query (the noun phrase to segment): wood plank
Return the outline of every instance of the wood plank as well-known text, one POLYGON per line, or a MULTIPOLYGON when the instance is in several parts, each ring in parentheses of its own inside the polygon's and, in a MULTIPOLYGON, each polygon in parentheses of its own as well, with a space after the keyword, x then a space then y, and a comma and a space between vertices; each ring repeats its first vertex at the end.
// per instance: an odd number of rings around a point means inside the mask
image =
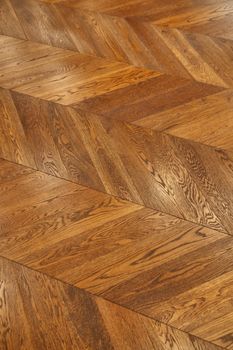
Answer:
POLYGON ((4 259, 0 258, 0 270, 1 274, 0 293, 1 306, 0 311, 1 318, 0 339, 1 349, 20 349, 56 349, 62 347, 66 349, 114 349, 121 349, 125 347, 129 349, 150 349, 169 350, 171 346, 184 350, 188 349, 193 350, 219 350, 219 347, 157 322, 101 299, 90 295, 85 292, 9 261, 4 259))
POLYGON ((1 0, 0 5, 0 34, 7 35, 23 39, 26 39, 26 37, 22 27, 14 11, 14 8, 11 3, 10 0, 1 0))
POLYGON ((91 111, 99 115, 132 123, 144 127, 220 148, 233 151, 233 140, 231 131, 232 125, 232 89, 227 90, 209 85, 189 81, 164 75, 145 81, 133 86, 131 86, 88 99, 78 104, 77 107, 82 109, 88 112, 91 111))
MULTIPOLYGON (((206 5, 216 3, 219 1, 215 0, 195 0, 195 2, 192 0, 177 0, 173 1, 169 0, 146 0, 142 1, 136 0, 125 1, 121 0, 101 0, 97 2, 90 0, 81 0, 77 2, 76 0, 55 0, 55 2, 67 7, 74 8, 82 8, 91 10, 96 12, 105 13, 116 16, 123 17, 140 16, 144 16, 159 13, 166 13, 169 11, 175 11, 175 9, 178 9, 192 5, 206 5)), ((49 3, 53 3, 54 0, 44 0, 49 3)))
MULTIPOLYGON (((230 262, 232 258, 224 254, 228 249, 223 242, 208 246, 208 249, 204 248, 187 255, 184 257, 175 259, 168 264, 160 265, 159 267, 138 275, 129 281, 117 285, 100 294, 105 297, 112 299, 116 302, 129 307, 146 315, 149 315, 156 318, 158 313, 162 310, 163 316, 168 318, 167 322, 172 325, 173 321, 169 319, 173 311, 169 312, 173 306, 173 300, 180 298, 188 292, 191 297, 187 303, 182 304, 179 327, 186 329, 191 333, 212 341, 217 344, 228 348, 232 348, 232 324, 231 320, 232 314, 231 306, 227 308, 229 304, 227 294, 221 294, 221 298, 214 298, 215 307, 211 308, 212 295, 209 289, 209 294, 204 294, 205 288, 202 284, 208 282, 214 291, 214 286, 216 279, 222 278, 222 283, 219 291, 228 291, 230 292, 231 288, 225 274, 229 273, 232 281, 232 267, 230 262), (189 324, 182 323, 182 315, 189 306, 192 312, 189 316, 189 324), (200 293, 197 300, 192 292, 192 288, 199 288, 200 293), (139 284, 144 286, 140 291, 139 284), (209 304, 210 308, 204 308, 209 304), (169 304, 169 308, 165 307, 169 304), (204 290, 202 294, 202 287, 204 290)), ((179 311, 179 306, 177 303, 177 308, 174 312, 178 315, 179 311)))
MULTIPOLYGON (((189 107, 188 103, 195 103, 199 105, 201 110, 205 108, 204 103, 210 96, 210 101, 218 98, 217 93, 223 92, 218 96, 225 96, 226 111, 230 102, 230 90, 228 93, 224 88, 198 83, 183 78, 179 78, 172 76, 162 75, 143 82, 120 89, 116 91, 110 92, 94 98, 87 99, 77 104, 77 107, 82 109, 88 112, 92 112, 102 116, 132 123, 153 129, 162 131, 166 130, 166 120, 171 120, 172 125, 172 114, 170 118, 169 112, 177 107, 177 110, 181 109, 184 114, 186 106, 189 107), (161 113, 163 117, 156 119, 156 115, 161 113), (164 120, 165 128, 160 127, 164 120)), ((220 100, 215 102, 217 109, 223 107, 224 103, 220 100)), ((196 109, 192 115, 193 120, 196 116, 197 112, 196 109)), ((176 114, 176 120, 179 118, 176 114)))
POLYGON ((30 0, 11 0, 12 5, 19 19, 22 26, 27 39, 31 41, 39 42, 50 45, 64 48, 72 50, 76 49, 74 44, 60 16, 57 12, 55 7, 38 1, 30 0))
POLYGON ((233 0, 98 0, 0 0, 0 50, 0 306, 0 349, 111 349, 202 350, 233 349, 232 302, 233 280, 233 175, 232 100, 233 0))
POLYGON ((148 306, 145 313, 150 316, 173 325, 184 330, 202 336, 205 332, 205 336, 209 339, 215 339, 215 342, 225 348, 232 349, 232 330, 230 324, 232 299, 233 277, 232 272, 228 272, 210 281, 171 298, 167 301, 159 303, 154 306, 148 306), (226 329, 226 333, 221 333, 220 329, 224 329, 226 329))
POLYGON ((66 221, 70 222, 85 218, 85 216, 93 215, 93 220, 99 216, 99 223, 95 222, 98 226, 102 221, 101 218, 102 214, 108 221, 119 216, 128 214, 135 210, 139 210, 141 207, 135 204, 118 199, 110 196, 64 180, 25 168, 27 171, 21 166, 1 160, 1 208, 5 215, 13 214, 10 221, 7 216, 1 221, 2 229, 10 229, 9 222, 12 228, 14 224, 18 225, 15 220, 17 211, 26 223, 30 223, 33 218, 41 220, 42 225, 44 220, 50 217, 48 210, 50 202, 54 203, 54 208, 51 208, 51 213, 56 214, 56 205, 59 205, 60 200, 64 202, 57 214, 62 215, 62 210, 64 210, 64 218, 58 219, 57 224, 66 225, 66 221), (38 204, 38 215, 41 209, 41 217, 34 214, 38 204), (72 208, 73 212, 73 216, 67 215, 72 208), (12 207, 14 206, 15 213, 12 213, 12 207), (22 212, 20 208, 26 206, 22 212), (28 215, 25 215, 28 207, 28 215), (36 206, 32 205, 33 201, 36 206), (22 174, 27 176, 19 176, 22 174), (83 215, 80 214, 83 210, 83 215))
POLYGON ((156 58, 158 66, 157 70, 162 71, 168 74, 187 77, 187 73, 193 79, 204 83, 231 88, 232 88, 232 71, 231 67, 232 63, 232 49, 233 45, 232 41, 228 41, 218 38, 212 38, 208 36, 197 33, 191 33, 172 28, 166 28, 162 26, 158 26, 152 22, 142 22, 136 19, 129 19, 130 24, 136 33, 141 39, 146 46, 156 58))
MULTIPOLYGON (((136 0, 128 2, 122 1, 100 1, 97 5, 90 1, 63 1, 47 3, 35 0, 3 0, 2 9, 4 13, 12 12, 13 19, 8 20, 21 22, 24 33, 29 40, 37 41, 51 45, 78 51, 85 54, 108 58, 157 71, 182 77, 213 85, 232 88, 233 84, 232 67, 232 18, 233 9, 231 1, 225 1, 220 4, 215 0, 210 0, 203 2, 197 2, 181 0, 175 2, 158 0, 155 2, 151 0, 141 1, 136 0)), ((22 38, 22 34, 17 25, 13 24, 15 31, 12 35, 22 38)), ((54 89, 59 88, 53 81, 54 89)))
POLYGON ((194 4, 168 12, 167 14, 162 14, 154 16, 153 14, 148 16, 143 20, 153 21, 156 25, 179 29, 190 32, 194 32, 205 35, 209 36, 222 38, 232 40, 233 38, 233 29, 232 24, 233 10, 233 6, 232 1, 221 1, 220 3, 218 2, 210 4, 200 4, 196 6, 194 4))
POLYGON ((111 91, 152 78, 161 74, 149 70, 133 67, 123 63, 93 57, 79 54, 72 51, 55 48, 48 46, 0 36, 0 45, 2 45, 0 52, 0 86, 29 94, 30 95, 53 101, 58 101, 63 104, 69 104, 76 103, 92 96, 96 96, 111 91), (11 74, 9 77, 9 69, 11 69, 11 74))
MULTIPOLYGON (((2 256, 91 292, 97 295, 104 296, 109 300, 155 318, 160 318, 159 310, 165 310, 162 314, 166 318, 169 301, 179 297, 181 293, 187 293, 194 288, 201 288, 204 283, 215 283, 216 279, 221 279, 221 287, 229 292, 222 294, 222 298, 215 298, 216 306, 209 315, 208 322, 204 323, 205 319, 200 312, 194 320, 206 326, 207 331, 192 329, 191 334, 200 334, 203 339, 210 340, 214 343, 222 345, 229 332, 230 327, 228 321, 233 311, 229 301, 233 267, 232 258, 233 253, 232 246, 233 238, 224 234, 165 214, 114 198, 102 193, 36 171, 20 172, 25 167, 1 160, 0 165, 1 172, 0 187, 1 196, 0 203, 0 248, 2 256), (221 335, 215 339, 208 331, 208 326, 220 314, 224 320, 216 326, 221 335), (223 304, 230 306, 228 312, 220 313, 223 304), (12 179, 8 177, 11 169, 12 179)), ((206 304, 211 304, 213 298, 212 293, 206 294, 206 304)), ((180 322, 179 328, 184 329, 184 325, 180 322)), ((195 292, 191 300, 195 301, 195 292)), ((32 283, 37 290, 37 285, 32 283)), ((31 317, 36 317, 33 312, 31 317)), ((50 292, 54 292, 53 286, 50 292)), ((228 339, 228 345, 232 343, 228 339)))
MULTIPOLYGON (((24 133, 30 149, 33 153, 37 169, 55 175, 60 176, 121 198, 204 225, 232 234, 232 220, 233 212, 230 188, 233 182, 231 169, 232 157, 231 153, 177 138, 169 135, 164 135, 154 130, 150 130, 134 125, 73 109, 14 93, 13 98, 24 133), (218 164, 218 172, 216 172, 216 164, 218 164)), ((4 158, 12 160, 12 154, 6 149, 4 158)), ((10 137, 9 131, 4 129, 3 132, 10 137)), ((5 142, 1 148, 2 155, 5 148, 5 142)))
POLYGON ((168 108, 163 111, 146 116, 136 121, 135 124, 152 129, 162 131, 172 135, 184 138, 216 147, 232 151, 233 149, 233 140, 231 131, 233 126, 232 121, 232 90, 228 90, 219 93, 200 98, 190 102, 182 104, 173 108, 168 108))
POLYGON ((30 167, 36 167, 33 155, 27 142, 18 114, 9 91, 1 89, 0 98, 0 134, 1 144, 0 157, 4 157, 7 153, 9 160, 15 161, 17 163, 26 165, 30 167))
POLYGON ((12 163, 8 162, 4 160, 0 159, 0 172, 1 184, 4 185, 4 184, 18 179, 25 175, 32 174, 36 171, 34 170, 26 167, 16 166, 14 167, 14 171, 12 171, 12 163))
POLYGON ((156 70, 158 67, 155 60, 138 36, 134 33, 126 20, 121 18, 113 17, 84 9, 75 9, 59 5, 55 7, 62 17, 79 52, 86 54, 113 59, 129 63, 136 66, 145 67, 156 70), (127 34, 127 40, 124 39, 127 34), (120 41, 119 38, 123 38, 120 41))

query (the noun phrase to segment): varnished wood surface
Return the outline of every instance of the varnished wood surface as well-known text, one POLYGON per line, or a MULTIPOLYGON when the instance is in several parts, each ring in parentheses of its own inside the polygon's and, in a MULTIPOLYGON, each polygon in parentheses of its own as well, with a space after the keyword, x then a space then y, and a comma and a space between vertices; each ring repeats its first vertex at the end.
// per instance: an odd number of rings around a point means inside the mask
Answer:
POLYGON ((85 349, 101 350, 120 349, 151 349, 168 350, 172 347, 184 350, 220 350, 220 348, 159 322, 157 322, 97 297, 92 296, 84 291, 78 289, 21 266, 5 259, 0 258, 0 271, 1 275, 0 290, 0 326, 0 345, 2 350, 15 349, 64 349, 68 350, 85 349))
POLYGON ((57 349, 204 350, 233 349, 233 311, 232 307, 233 275, 233 150, 232 122, 233 0, 197 0, 99 0, 0 0, 0 348, 10 350, 57 349))
POLYGON ((232 90, 227 90, 209 85, 205 85, 194 83, 189 81, 168 76, 160 76, 141 83, 88 99, 77 104, 78 108, 111 118, 129 122, 143 127, 155 130, 215 147, 229 150, 233 150, 232 125, 232 121, 233 95, 232 90))
POLYGON ((173 137, 116 120, 84 112, 80 109, 69 108, 19 94, 1 90, 3 118, 1 125, 2 139, 0 151, 3 158, 49 173, 136 203, 225 232, 232 234, 233 202, 232 153, 173 137), (219 172, 214 172, 217 164, 219 172), (17 139, 21 129, 21 137, 17 139))
MULTIPOLYGON (((1 255, 9 259, 90 292, 155 319, 160 308, 164 311, 162 315, 166 318, 166 301, 171 308, 169 300, 198 286, 200 290, 208 284, 216 287, 215 280, 222 279, 221 288, 230 287, 232 279, 233 259, 233 238, 217 231, 202 227, 174 217, 124 201, 96 191, 2 160, 0 164, 1 180, 0 220, 1 224, 0 245, 1 255)), ((194 321, 207 326, 215 321, 215 329, 221 326, 221 335, 213 339, 203 325, 202 338, 221 346, 225 344, 226 333, 233 328, 223 322, 216 322, 216 316, 230 317, 232 311, 228 293, 221 296, 222 306, 214 309, 207 319, 197 314, 194 321)), ((136 341, 136 349, 157 348, 157 341, 152 337, 152 345, 142 338, 142 343, 136 341)), ((173 345, 162 341, 161 349, 170 349, 173 345)), ((178 349, 186 349, 185 340, 179 344, 178 349)), ((191 334, 199 336, 200 330, 193 328, 191 334)), ((90 349, 98 348, 97 339, 90 349)), ((212 292, 206 304, 212 301, 212 292)), ((92 325, 87 323, 87 332, 92 325)), ((183 324, 178 324, 179 328, 183 330, 183 324)), ((51 293, 56 293, 51 285, 51 293)), ((119 333, 117 341, 122 341, 119 333)), ((112 322, 117 322, 113 315, 112 322)), ((101 336, 99 342, 104 333, 100 331, 101 336)), ((128 342, 123 338, 123 344, 128 342)), ((228 339, 227 344, 233 344, 228 339)), ((45 300, 49 297, 45 295, 45 300)))
POLYGON ((140 82, 159 75, 160 73, 130 66, 124 63, 79 54, 72 51, 55 48, 49 46, 12 38, 5 36, 0 36, 0 86, 22 92, 34 96, 58 102, 64 104, 70 104, 79 102, 87 98, 103 94, 107 92, 140 82), (12 74, 10 78, 8 73, 11 68, 12 74))
POLYGON ((171 74, 223 87, 233 87, 232 62, 232 28, 233 9, 232 0, 220 2, 213 0, 202 2, 184 0, 180 1, 154 1, 150 0, 142 1, 92 1, 88 0, 80 1, 47 1, 43 2, 38 0, 1 0, 2 26, 0 33, 77 51, 81 53, 113 59, 171 74), (7 25, 3 25, 6 21, 7 25))

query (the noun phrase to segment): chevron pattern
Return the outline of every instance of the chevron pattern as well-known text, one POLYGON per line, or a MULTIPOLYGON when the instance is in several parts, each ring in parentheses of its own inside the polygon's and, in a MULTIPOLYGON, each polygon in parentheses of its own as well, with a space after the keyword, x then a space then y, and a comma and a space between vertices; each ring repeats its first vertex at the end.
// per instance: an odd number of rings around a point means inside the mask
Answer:
POLYGON ((232 134, 233 86, 233 0, 143 0, 0 0, 0 289, 0 350, 62 349, 119 350, 208 350, 233 349, 233 138, 232 134))
POLYGON ((1 329, 1 344, 3 348, 8 342, 8 331, 15 319, 15 315, 12 309, 12 305, 17 305, 18 311, 22 313, 21 324, 17 324, 10 334, 12 339, 10 346, 17 349, 23 344, 25 349, 55 348, 63 344, 63 348, 70 348, 70 343, 74 348, 83 350, 88 348, 103 349, 121 349, 125 347, 132 348, 166 349, 167 345, 184 350, 188 348, 192 350, 198 349, 209 350, 217 350, 221 348, 193 337, 176 329, 152 320, 141 315, 111 303, 101 298, 95 297, 83 291, 16 264, 1 258, 0 264, 1 268, 1 278, 5 280, 1 287, 1 291, 4 295, 3 306, 7 307, 8 314, 1 329), (45 337, 48 327, 46 320, 48 313, 50 317, 50 337, 45 337), (28 300, 28 287, 30 287, 30 300, 28 300), (37 335, 34 331, 32 325, 36 327, 37 335), (86 330, 86 323, 90 325, 86 330), (167 339, 165 345, 163 339, 167 339), (75 315, 73 309, 77 310, 75 315), (23 309, 22 305, 27 305, 23 309), (37 318, 32 315, 37 314, 37 318), (55 316, 59 313, 59 318, 55 316))
POLYGON ((73 109, 15 93, 10 94, 7 90, 2 90, 2 115, 6 115, 1 126, 3 136, 1 144, 2 153, 1 157, 39 170, 47 173, 67 179, 157 210, 232 234, 233 212, 233 183, 231 173, 231 169, 233 165, 233 156, 231 152, 216 149, 178 139, 123 122, 73 109), (212 169, 217 165, 220 171, 216 175, 212 169))
POLYGON ((92 1, 49 1, 45 3, 35 0, 1 0, 4 17, 2 34, 13 36, 73 50, 85 54, 108 58, 182 77, 213 85, 233 88, 232 49, 233 29, 232 25, 233 11, 232 0, 221 3, 215 0, 201 2, 196 0, 194 5, 187 0, 162 2, 161 0, 133 1, 111 1, 107 0, 98 2, 92 1), (5 21, 9 24, 4 25, 5 21))

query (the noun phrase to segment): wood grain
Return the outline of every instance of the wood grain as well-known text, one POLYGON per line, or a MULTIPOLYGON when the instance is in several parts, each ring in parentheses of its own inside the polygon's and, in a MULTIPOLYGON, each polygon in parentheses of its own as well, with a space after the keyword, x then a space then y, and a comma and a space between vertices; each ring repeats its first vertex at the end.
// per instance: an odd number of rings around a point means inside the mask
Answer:
POLYGON ((0 341, 1 349, 55 349, 59 348, 66 349, 109 349, 121 349, 125 347, 129 349, 150 349, 169 350, 171 346, 184 350, 188 349, 193 350, 216 350, 220 348, 160 323, 134 313, 126 309, 99 298, 97 298, 71 286, 52 279, 42 274, 38 273, 4 259, 0 258, 0 269, 1 273, 0 292, 1 305, 0 310, 1 319, 0 341))
MULTIPOLYGON (((233 212, 230 187, 232 189, 232 153, 169 136, 134 125, 84 112, 77 108, 76 110, 15 93, 12 96, 18 114, 11 116, 20 124, 25 136, 24 141, 35 162, 36 168, 47 173, 65 178, 121 198, 207 226, 232 234, 232 220, 233 212), (217 163, 219 171, 215 171, 217 163)), ((12 161, 18 161, 11 149, 12 145, 5 142, 0 146, 2 157, 12 161)), ((10 141, 12 131, 3 126, 3 132, 10 141)), ((22 160, 20 164, 30 165, 22 160)))
MULTIPOLYGON (((213 308, 207 319, 199 312, 193 321, 203 326, 201 331, 197 326, 188 328, 190 332, 219 345, 223 345, 231 327, 227 322, 217 323, 217 328, 221 335, 214 338, 208 328, 214 321, 216 317, 223 316, 230 320, 232 309, 229 302, 230 285, 232 277, 232 246, 233 238, 219 232, 199 226, 177 218, 154 211, 60 179, 2 160, 0 164, 1 183, 0 218, 1 225, 0 248, 2 256, 91 292, 156 319, 160 319, 159 310, 162 310, 163 320, 185 330, 186 323, 174 323, 173 319, 166 318, 168 305, 172 307, 172 300, 179 297, 181 293, 190 293, 195 288, 203 288, 206 293, 206 305, 211 304, 215 292, 204 286, 214 284, 217 290, 219 283, 214 282, 221 279, 221 288, 226 289, 228 293, 221 293, 221 300, 216 296, 217 308, 213 308)), ((91 338, 96 334, 92 329, 92 323, 80 326, 82 332, 87 332, 91 338)), ((136 339, 135 348, 152 348, 142 339, 142 344, 136 339)), ((56 301, 45 293, 44 299, 51 302, 51 307, 56 307, 56 301)), ((116 340, 126 344, 127 333, 123 333, 123 340, 118 333, 116 340)), ((36 307, 37 313, 29 309, 29 314, 37 319, 41 309, 36 307)), ((47 289, 56 295, 56 281, 47 289)), ((69 337, 73 326, 68 326, 63 335, 69 337)), ((37 292, 41 289, 33 279, 32 286, 37 292)), ((41 339, 46 333, 46 327, 41 330, 41 339)), ((27 308, 28 301, 24 300, 20 304, 27 308)), ((91 348, 95 348, 97 341, 94 337, 91 348)), ((50 329, 50 339, 53 339, 53 325, 50 329)), ((114 314, 111 319, 113 323, 117 322, 117 318, 114 314)), ((98 319, 93 318, 93 326, 98 324, 98 319)), ((26 284, 20 279, 18 288, 26 284)), ((109 312, 104 308, 103 320, 109 312)), ((184 339, 179 348, 187 346, 184 339)), ((51 346, 63 341, 58 338, 51 346)), ((61 310, 59 317, 63 317, 65 311, 61 310)), ((16 336, 12 335, 12 341, 18 341, 16 336)), ((24 295, 16 289, 15 294, 24 295)), ((67 301, 63 301, 61 305, 67 306, 67 301)), ((106 333, 100 330, 101 338, 106 333)), ((156 347, 156 338, 151 343, 156 347)), ((195 302, 195 293, 193 293, 193 302, 195 302)), ((53 323, 57 320, 49 319, 53 323)), ((228 338, 228 345, 232 344, 228 338)), ((109 329, 113 331, 112 324, 109 329)), ((129 323, 130 332, 132 327, 129 323)))
POLYGON ((11 3, 10 0, 1 0, 0 5, 0 33, 4 35, 7 35, 23 39, 27 38, 26 37, 22 27, 14 11, 14 8, 11 3))
POLYGON ((48 46, 10 38, 4 36, 0 36, 0 43, 1 47, 0 54, 0 86, 22 92, 32 96, 54 101, 64 104, 69 104, 76 103, 92 96, 95 96, 146 80, 153 77, 161 75, 159 73, 130 66, 123 63, 82 55, 72 51, 55 48, 48 46), (9 77, 9 69, 11 69, 11 76, 9 77))
POLYGON ((233 146, 233 140, 231 131, 232 125, 232 90, 227 90, 209 85, 193 82, 164 75, 147 81, 112 92, 107 93, 97 97, 88 99, 78 104, 77 107, 87 111, 91 111, 99 115, 106 117, 129 122, 144 127, 191 140, 226 150, 232 150, 233 146))
POLYGON ((193 6, 194 7, 200 5, 204 6, 218 3, 218 0, 195 0, 195 2, 191 0, 177 0, 173 1, 169 0, 164 1, 160 0, 146 0, 142 1, 136 0, 129 1, 117 0, 102 0, 98 2, 95 2, 91 0, 81 0, 77 2, 76 0, 44 0, 45 2, 50 3, 58 3, 66 7, 75 8, 80 8, 92 10, 97 12, 110 14, 116 16, 123 17, 140 16, 145 16, 149 14, 165 14, 169 11, 173 11, 181 9, 188 6, 193 6))
POLYGON ((155 2, 151 0, 142 1, 99 1, 97 5, 91 1, 49 1, 45 2, 34 0, 4 0, 1 5, 3 16, 3 24, 0 33, 77 51, 81 53, 115 60, 177 76, 223 87, 232 87, 232 25, 233 7, 231 1, 224 1, 220 3, 215 0, 209 0, 204 2, 181 0, 175 2, 158 0, 155 2))
POLYGON ((169 11, 166 15, 164 14, 150 15, 145 18, 148 21, 152 21, 158 25, 167 27, 180 29, 185 31, 198 33, 213 37, 217 37, 231 40, 233 39, 232 32, 232 24, 233 8, 232 1, 223 1, 207 4, 200 4, 177 8, 177 9, 173 11, 169 11))
POLYGON ((11 0, 12 5, 21 24, 27 39, 31 41, 34 41, 43 43, 72 50, 75 50, 75 46, 66 29, 64 25, 62 20, 57 12, 55 7, 46 4, 39 1, 29 0, 11 0))
POLYGON ((0 0, 0 349, 63 349, 202 350, 233 349, 232 305, 233 277, 233 153, 232 120, 233 0, 99 0, 0 0))
POLYGON ((231 131, 232 127, 232 90, 228 90, 204 97, 202 94, 202 98, 170 108, 167 104, 168 108, 160 112, 155 112, 136 121, 135 124, 152 129, 165 132, 172 135, 193 140, 201 143, 231 151, 233 150, 233 140, 231 131))

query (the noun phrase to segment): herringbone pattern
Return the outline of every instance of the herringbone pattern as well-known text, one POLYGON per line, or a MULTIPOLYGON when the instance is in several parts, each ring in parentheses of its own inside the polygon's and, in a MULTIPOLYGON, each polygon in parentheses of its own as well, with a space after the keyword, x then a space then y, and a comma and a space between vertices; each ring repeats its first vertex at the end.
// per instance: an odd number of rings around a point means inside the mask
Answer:
POLYGON ((233 83, 233 1, 200 0, 119 0, 0 0, 0 348, 6 350, 62 349, 203 350, 233 349, 233 138, 232 133, 233 83))

